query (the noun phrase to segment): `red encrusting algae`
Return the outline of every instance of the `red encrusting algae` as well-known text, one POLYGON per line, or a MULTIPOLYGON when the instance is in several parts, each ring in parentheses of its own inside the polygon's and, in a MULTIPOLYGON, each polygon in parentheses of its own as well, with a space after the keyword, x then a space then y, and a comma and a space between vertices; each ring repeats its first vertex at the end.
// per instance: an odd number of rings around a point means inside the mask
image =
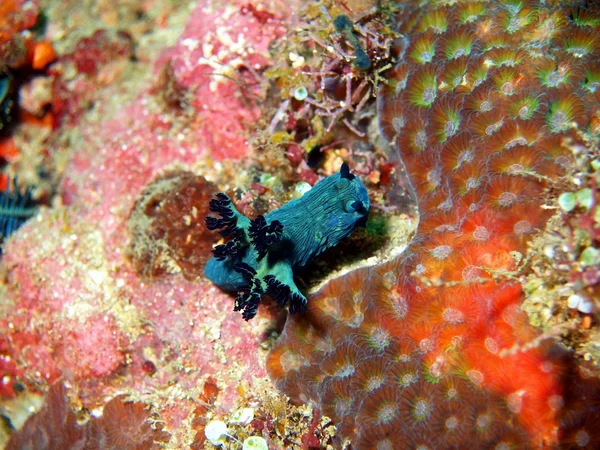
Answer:
POLYGON ((570 163, 570 153, 563 142, 582 142, 581 133, 595 132, 591 119, 598 116, 597 84, 590 85, 582 74, 600 63, 600 41, 597 36, 600 11, 584 1, 568 5, 520 0, 440 2, 427 6, 415 1, 397 2, 397 26, 403 37, 396 67, 389 71, 387 83, 379 92, 381 130, 401 156, 419 202, 421 217, 417 236, 408 250, 394 261, 376 267, 360 269, 330 282, 310 298, 307 315, 290 316, 267 364, 277 386, 297 401, 312 402, 338 423, 341 437, 352 440, 352 449, 432 448, 597 448, 600 443, 598 429, 598 383, 584 378, 564 352, 549 343, 536 341, 537 334, 520 308, 523 296, 517 275, 530 238, 543 229, 552 212, 544 206, 552 200, 549 194, 570 163))

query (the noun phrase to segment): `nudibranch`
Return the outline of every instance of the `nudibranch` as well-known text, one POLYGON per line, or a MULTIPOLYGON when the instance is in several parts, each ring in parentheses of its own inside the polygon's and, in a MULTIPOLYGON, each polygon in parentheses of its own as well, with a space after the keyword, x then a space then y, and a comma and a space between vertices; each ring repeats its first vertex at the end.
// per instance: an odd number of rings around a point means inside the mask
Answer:
POLYGON ((357 226, 365 224, 370 207, 368 192, 361 180, 350 172, 348 165, 344 163, 338 172, 322 180, 301 197, 264 216, 260 215, 251 220, 237 211, 229 197, 223 193, 217 194, 217 198, 210 201, 210 210, 220 215, 220 218, 206 217, 205 224, 211 230, 218 230, 222 236, 231 238, 228 242, 217 246, 213 249, 214 257, 209 260, 205 268, 205 275, 221 289, 238 293, 233 310, 242 312, 244 320, 254 318, 263 294, 270 295, 282 308, 288 304, 290 314, 306 311, 307 300, 297 287, 293 278, 295 269, 305 266, 314 258, 343 239, 351 235, 357 226))

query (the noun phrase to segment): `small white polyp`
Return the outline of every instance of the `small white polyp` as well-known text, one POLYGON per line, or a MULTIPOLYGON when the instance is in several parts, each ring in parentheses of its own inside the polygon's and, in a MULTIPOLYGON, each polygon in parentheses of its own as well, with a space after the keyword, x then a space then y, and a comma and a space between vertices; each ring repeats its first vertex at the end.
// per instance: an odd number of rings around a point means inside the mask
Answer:
POLYGON ((576 294, 572 294, 574 295, 569 296, 567 304, 569 308, 576 309, 585 314, 590 314, 593 309, 593 304, 589 298, 576 294))
POLYGON ((268 446, 267 442, 264 438, 257 436, 252 436, 254 437, 249 437, 244 441, 243 445, 242 450, 268 450, 268 446))
POLYGON ((213 420, 208 423, 205 428, 205 436, 213 445, 218 446, 222 446, 226 442, 229 431, 225 422, 218 420, 213 420))

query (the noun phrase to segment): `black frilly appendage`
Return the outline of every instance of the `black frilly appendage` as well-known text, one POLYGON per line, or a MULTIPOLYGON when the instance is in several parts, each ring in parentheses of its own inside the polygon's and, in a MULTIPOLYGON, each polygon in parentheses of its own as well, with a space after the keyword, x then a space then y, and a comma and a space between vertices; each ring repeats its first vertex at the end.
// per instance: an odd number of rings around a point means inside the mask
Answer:
POLYGON ((214 256, 217 260, 224 260, 230 257, 234 257, 241 253, 245 247, 243 240, 243 231, 239 229, 235 229, 231 234, 231 240, 224 244, 217 245, 212 251, 214 256))
POLYGON ((215 230, 223 228, 219 232, 222 236, 226 237, 236 229, 237 219, 234 212, 231 200, 226 194, 222 193, 216 194, 217 198, 210 200, 209 205, 211 211, 219 214, 222 218, 206 217, 205 220, 205 224, 209 230, 215 230))
POLYGON ((247 321, 251 319, 256 315, 259 304, 264 293, 261 282, 256 276, 257 272, 249 265, 245 263, 240 263, 233 267, 246 281, 245 285, 239 287, 237 296, 234 303, 234 311, 242 311, 242 318, 247 321))
POLYGON ((253 220, 251 222, 248 232, 250 238, 257 252, 257 261, 261 261, 267 253, 270 246, 281 241, 283 234, 283 226, 280 221, 275 220, 270 224, 268 226, 264 216, 260 215, 253 220))
POLYGON ((263 280, 267 283, 267 288, 266 293, 270 295, 283 309, 289 302, 289 309, 290 313, 294 314, 297 312, 305 312, 307 307, 307 300, 303 295, 293 292, 288 285, 277 280, 275 276, 271 275, 266 275, 263 280))
POLYGON ((237 225, 237 217, 231 200, 225 193, 217 193, 217 199, 210 200, 209 206, 211 211, 219 214, 222 218, 206 217, 205 220, 206 227, 210 230, 222 229, 218 232, 224 237, 231 236, 231 239, 227 243, 216 246, 212 251, 216 260, 224 260, 230 257, 235 257, 243 250, 245 246, 243 241, 244 233, 237 225))

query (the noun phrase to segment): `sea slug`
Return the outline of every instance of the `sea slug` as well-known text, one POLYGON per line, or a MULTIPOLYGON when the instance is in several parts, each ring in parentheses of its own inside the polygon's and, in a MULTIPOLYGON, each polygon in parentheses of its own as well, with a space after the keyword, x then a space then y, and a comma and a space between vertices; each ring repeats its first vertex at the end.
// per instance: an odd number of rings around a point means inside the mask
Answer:
POLYGON ((211 281, 224 290, 238 292, 234 307, 235 311, 243 310, 243 319, 248 320, 255 316, 260 300, 265 293, 271 296, 283 307, 288 303, 290 313, 304 312, 308 301, 293 281, 293 270, 307 265, 312 259, 350 235, 357 226, 365 223, 370 207, 368 192, 360 179, 350 173, 348 165, 344 163, 339 172, 322 180, 303 196, 264 216, 259 215, 252 221, 238 212, 227 195, 221 192, 210 203, 211 211, 219 214, 222 218, 206 217, 205 224, 211 230, 219 229, 222 236, 231 238, 227 243, 216 246, 213 250, 214 256, 206 265, 205 274, 211 281))

